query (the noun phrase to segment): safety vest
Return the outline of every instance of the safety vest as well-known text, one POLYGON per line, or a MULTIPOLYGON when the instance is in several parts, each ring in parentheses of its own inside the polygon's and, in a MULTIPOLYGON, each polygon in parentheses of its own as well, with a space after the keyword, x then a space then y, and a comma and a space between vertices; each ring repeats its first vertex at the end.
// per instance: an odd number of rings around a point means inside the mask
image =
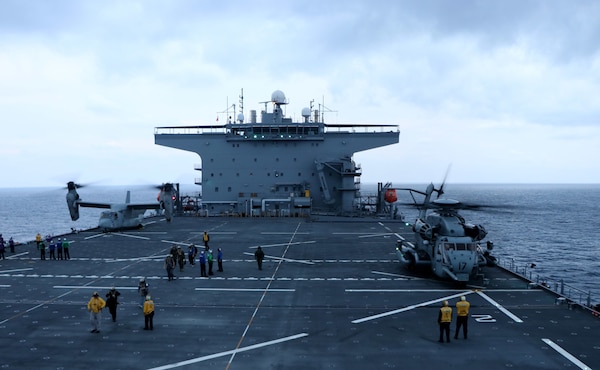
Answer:
POLYGON ((91 312, 96 313, 100 312, 105 306, 105 302, 102 298, 96 297, 92 297, 88 303, 88 308, 91 312))
POLYGON ((151 300, 146 300, 144 304, 143 310, 145 315, 147 315, 153 312, 154 312, 154 302, 151 300))
POLYGON ((440 323, 448 323, 452 321, 452 309, 449 307, 443 307, 440 309, 441 315, 440 323))
POLYGON ((470 305, 470 303, 466 301, 460 301, 456 303, 457 313, 458 316, 468 316, 469 309, 470 305))

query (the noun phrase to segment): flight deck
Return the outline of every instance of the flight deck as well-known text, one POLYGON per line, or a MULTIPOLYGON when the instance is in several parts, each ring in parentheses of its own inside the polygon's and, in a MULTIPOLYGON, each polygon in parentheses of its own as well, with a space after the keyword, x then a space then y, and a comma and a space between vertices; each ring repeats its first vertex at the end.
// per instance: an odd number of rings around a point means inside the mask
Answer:
MULTIPOLYGON (((483 279, 471 285, 458 285, 401 269, 394 250, 398 237, 409 238, 412 232, 403 222, 373 218, 295 218, 179 217, 168 223, 162 218, 151 218, 142 230, 107 233, 91 230, 69 235, 71 260, 41 260, 34 243, 17 247, 16 253, 0 263, 0 369, 80 369, 94 367, 120 369, 418 369, 438 368, 503 369, 557 369, 600 368, 600 321, 584 308, 566 303, 554 294, 498 267, 485 267, 483 279), (202 233, 209 231, 211 250, 223 249, 224 270, 207 278, 201 277, 199 265, 185 264, 183 272, 175 269, 176 280, 168 282, 163 260, 174 244, 186 251, 191 242, 203 250, 202 233), (439 344, 438 313, 442 301, 448 300, 452 308, 462 294, 471 303, 468 338, 439 344), (108 309, 103 310, 100 334, 92 333, 86 305, 95 290, 103 297, 113 285, 121 293, 116 322, 112 322, 108 309), (143 330, 144 322, 137 287, 140 278, 146 278, 156 309, 153 331, 143 330), (253 254, 259 245, 266 253, 263 270, 259 270, 253 254)), ((450 331, 454 337, 456 311, 450 331)))

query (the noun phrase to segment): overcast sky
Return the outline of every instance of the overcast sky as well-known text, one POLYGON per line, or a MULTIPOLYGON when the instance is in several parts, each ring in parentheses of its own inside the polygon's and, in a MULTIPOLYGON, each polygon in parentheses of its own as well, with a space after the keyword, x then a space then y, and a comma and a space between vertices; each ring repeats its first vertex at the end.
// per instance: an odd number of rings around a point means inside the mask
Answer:
POLYGON ((290 102, 286 115, 298 118, 311 99, 334 111, 324 116, 327 123, 361 123, 398 124, 401 132, 399 144, 355 154, 355 161, 363 166, 363 183, 385 182, 402 183, 440 182, 450 164, 449 183, 600 183, 600 1, 321 1, 122 1, 0 0, 0 171, 2 187, 31 186, 58 186, 69 180, 110 184, 142 184, 172 181, 190 185, 199 174, 192 168, 201 161, 197 154, 154 145, 154 126, 193 125, 224 123, 226 106, 237 103, 243 87, 246 117, 250 109, 260 110, 275 90, 283 90, 290 102))

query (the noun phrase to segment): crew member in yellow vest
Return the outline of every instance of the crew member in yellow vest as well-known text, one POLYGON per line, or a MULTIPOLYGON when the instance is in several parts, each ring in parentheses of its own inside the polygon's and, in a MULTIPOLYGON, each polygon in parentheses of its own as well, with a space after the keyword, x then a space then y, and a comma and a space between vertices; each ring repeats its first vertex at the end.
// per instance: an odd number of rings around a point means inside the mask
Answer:
POLYGON ((209 235, 207 231, 204 231, 203 238, 204 245, 205 247, 205 251, 208 251, 209 249, 208 242, 209 244, 210 239, 209 235))
POLYGON ((462 325, 464 339, 467 339, 468 323, 468 318, 470 303, 466 300, 465 296, 461 296, 459 301, 456 303, 457 315, 457 319, 456 330, 455 334, 454 339, 457 339, 461 327, 462 325))
POLYGON ((439 342, 443 342, 443 335, 445 332, 446 338, 446 342, 450 343, 450 324, 452 320, 452 308, 448 306, 448 301, 443 301, 442 307, 440 309, 438 317, 439 329, 440 334, 439 335, 439 342))
POLYGON ((101 311, 106 305, 105 301, 101 298, 99 296, 98 292, 94 292, 92 297, 87 304, 87 308, 90 313, 90 320, 92 324, 92 328, 91 333, 100 333, 101 315, 101 311))
POLYGON ((154 303, 152 300, 150 295, 147 295, 146 298, 143 309, 145 321, 145 325, 144 330, 153 330, 153 325, 154 307, 154 303))

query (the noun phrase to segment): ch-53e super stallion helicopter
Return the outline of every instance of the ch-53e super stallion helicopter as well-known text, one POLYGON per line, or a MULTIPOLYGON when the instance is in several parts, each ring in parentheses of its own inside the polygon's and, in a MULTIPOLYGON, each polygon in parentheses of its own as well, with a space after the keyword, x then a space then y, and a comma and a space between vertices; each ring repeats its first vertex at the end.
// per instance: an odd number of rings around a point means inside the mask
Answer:
POLYGON ((176 197, 176 191, 174 185, 169 183, 159 186, 160 191, 156 202, 140 204, 134 204, 130 203, 130 191, 127 191, 126 198, 124 203, 114 203, 86 202, 81 200, 76 190, 82 186, 72 181, 67 183, 67 191, 66 200, 72 221, 79 220, 79 207, 101 208, 109 210, 101 212, 98 227, 103 231, 110 231, 137 228, 141 227, 145 211, 150 209, 163 210, 166 219, 169 223, 173 215, 174 205, 176 197))
POLYGON ((396 250, 398 258, 402 264, 410 268, 421 266, 430 267, 435 276, 442 279, 465 283, 476 277, 480 271, 480 267, 487 265, 494 265, 496 258, 490 255, 493 245, 489 240, 484 248, 479 244, 488 234, 483 226, 466 223, 464 218, 457 211, 461 209, 473 209, 481 207, 467 205, 455 200, 439 198, 443 193, 443 185, 437 190, 431 183, 424 192, 412 189, 396 189, 409 191, 414 201, 414 192, 425 196, 422 204, 414 203, 419 209, 419 214, 413 226, 416 239, 415 245, 404 241, 399 241, 396 250), (431 200, 432 195, 435 191, 438 195, 436 199, 431 200))

